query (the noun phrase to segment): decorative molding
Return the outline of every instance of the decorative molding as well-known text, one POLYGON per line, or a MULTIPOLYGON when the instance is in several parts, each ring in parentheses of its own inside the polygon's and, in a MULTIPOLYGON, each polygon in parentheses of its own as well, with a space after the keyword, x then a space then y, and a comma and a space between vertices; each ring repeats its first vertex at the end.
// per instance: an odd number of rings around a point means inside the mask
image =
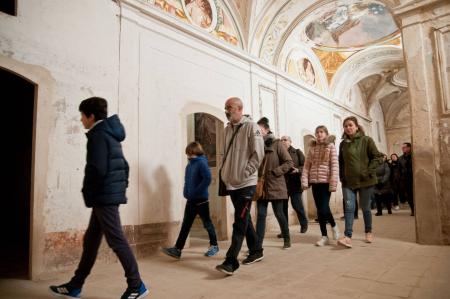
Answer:
POLYGON ((441 101, 442 113, 446 115, 450 115, 450 53, 449 49, 450 45, 450 25, 446 25, 446 26, 438 28, 433 28, 434 40, 434 56, 436 68, 438 85, 441 101))
POLYGON ((279 123, 278 118, 279 120, 278 113, 278 100, 276 90, 273 89, 267 86, 260 84, 258 85, 259 109, 259 113, 261 117, 264 116, 268 116, 263 113, 263 101, 262 92, 266 92, 272 94, 274 117, 273 123, 275 124, 275 128, 272 128, 274 132, 278 137, 279 133, 279 123))
POLYGON ((395 8, 394 7, 393 13, 397 16, 401 16, 405 14, 410 13, 416 10, 422 10, 426 9, 431 6, 436 5, 447 2, 449 0, 413 0, 406 3, 395 8))

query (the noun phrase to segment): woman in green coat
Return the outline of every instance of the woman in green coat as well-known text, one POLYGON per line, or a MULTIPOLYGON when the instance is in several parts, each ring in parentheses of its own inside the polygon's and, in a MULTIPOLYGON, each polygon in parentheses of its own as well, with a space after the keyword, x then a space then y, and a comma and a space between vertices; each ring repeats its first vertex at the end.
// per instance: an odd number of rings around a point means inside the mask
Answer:
POLYGON ((343 139, 340 145, 339 154, 339 163, 340 177, 345 205, 345 227, 344 236, 337 243, 348 248, 352 247, 351 241, 352 235, 355 205, 357 193, 359 193, 360 205, 363 212, 365 228, 365 241, 371 244, 373 240, 372 227, 372 218, 370 205, 374 187, 377 183, 376 169, 381 162, 382 156, 377 149, 373 139, 365 135, 363 129, 358 123, 357 118, 352 116, 346 118, 343 123, 344 130, 343 139))

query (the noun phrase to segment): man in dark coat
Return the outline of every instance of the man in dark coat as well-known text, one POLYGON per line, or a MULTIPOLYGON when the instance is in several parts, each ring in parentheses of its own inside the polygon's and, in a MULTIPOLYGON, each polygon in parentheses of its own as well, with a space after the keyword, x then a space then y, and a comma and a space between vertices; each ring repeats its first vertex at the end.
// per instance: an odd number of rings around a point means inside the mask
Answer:
POLYGON ((401 180, 401 188, 399 195, 402 202, 407 201, 411 209, 411 216, 414 216, 414 212, 413 189, 413 173, 412 166, 411 147, 411 143, 404 143, 402 146, 403 155, 399 159, 400 170, 401 180))
POLYGON ((122 151, 121 143, 125 138, 125 130, 117 115, 107 118, 107 103, 105 99, 97 97, 92 97, 81 102, 79 109, 84 128, 89 130, 86 134, 88 139, 85 171, 82 192, 86 206, 92 209, 89 225, 84 235, 82 256, 77 270, 69 282, 58 286, 49 286, 53 295, 71 298, 80 298, 81 289, 95 262, 103 234, 108 244, 116 254, 124 269, 128 287, 120 299, 143 298, 149 293, 140 277, 136 260, 123 233, 119 212, 119 204, 124 204, 128 201, 125 194, 128 184, 129 168, 122 151))
MULTIPOLYGON (((300 149, 296 149, 291 145, 292 143, 291 138, 288 136, 281 137, 281 141, 288 151, 293 161, 294 165, 289 172, 285 175, 286 183, 288 191, 288 196, 291 200, 291 204, 297 215, 301 228, 301 233, 306 233, 308 226, 308 220, 305 213, 302 201, 302 197, 301 178, 303 167, 305 161, 305 157, 303 153, 300 149)), ((289 224, 288 217, 288 200, 283 202, 283 210, 289 224)))

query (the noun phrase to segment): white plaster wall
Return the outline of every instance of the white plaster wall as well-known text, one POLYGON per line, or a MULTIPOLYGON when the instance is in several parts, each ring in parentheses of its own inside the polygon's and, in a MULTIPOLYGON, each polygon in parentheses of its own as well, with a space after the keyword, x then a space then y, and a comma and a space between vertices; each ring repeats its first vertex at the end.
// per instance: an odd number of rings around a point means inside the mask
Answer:
POLYGON ((369 112, 372 121, 368 129, 368 133, 374 140, 377 147, 380 152, 387 153, 387 147, 386 132, 385 128, 384 115, 380 104, 377 100, 372 106, 369 112), (378 122, 378 127, 376 126, 378 122))
MULTIPOLYGON (((78 105, 81 100, 94 94, 105 97, 110 100, 110 111, 114 112, 117 106, 118 46, 118 20, 116 16, 117 6, 109 0, 91 1, 87 0, 75 1, 24 1, 18 0, 18 17, 0 14, 0 54, 20 63, 24 63, 33 66, 38 66, 49 72, 55 83, 49 100, 49 105, 44 113, 49 116, 42 121, 51 123, 48 139, 36 141, 37 145, 48 143, 48 161, 35 161, 47 165, 47 182, 45 198, 34 199, 44 202, 43 214, 35 215, 35 217, 44 217, 45 232, 64 231, 71 229, 80 229, 86 226, 89 211, 85 207, 80 193, 85 155, 85 140, 78 110, 78 105)), ((37 99, 37 110, 45 99, 37 99)), ((38 132, 40 128, 39 122, 37 128, 38 132)), ((39 86, 40 89, 48 86, 39 86)))

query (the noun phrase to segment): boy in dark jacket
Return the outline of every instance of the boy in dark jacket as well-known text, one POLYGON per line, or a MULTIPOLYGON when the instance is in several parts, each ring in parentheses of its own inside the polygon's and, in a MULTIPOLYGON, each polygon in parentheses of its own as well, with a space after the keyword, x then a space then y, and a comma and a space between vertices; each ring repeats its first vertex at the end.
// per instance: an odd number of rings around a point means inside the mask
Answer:
POLYGON ((208 257, 216 255, 219 250, 215 229, 210 217, 208 195, 208 187, 211 182, 211 175, 207 160, 202 147, 199 142, 191 142, 186 148, 186 155, 188 156, 189 162, 185 171, 185 181, 183 195, 187 199, 184 216, 181 229, 178 238, 174 247, 167 248, 163 248, 162 251, 169 256, 179 259, 189 233, 196 216, 199 215, 203 223, 204 227, 207 231, 210 239, 210 246, 204 255, 208 257))
POLYGON ((84 235, 82 256, 77 270, 72 278, 68 283, 57 286, 49 286, 53 295, 69 298, 80 298, 81 289, 95 262, 103 234, 108 244, 113 250, 119 259, 124 269, 128 287, 120 299, 138 299, 143 298, 149 293, 140 277, 137 263, 123 232, 120 220, 119 209, 119 204, 124 204, 128 201, 125 194, 128 183, 129 168, 122 151, 121 143, 125 138, 125 130, 117 115, 107 118, 107 100, 97 97, 92 97, 81 102, 79 109, 84 128, 90 130, 86 133, 87 139, 87 155, 82 192, 86 206, 92 209, 89 225, 84 235))

